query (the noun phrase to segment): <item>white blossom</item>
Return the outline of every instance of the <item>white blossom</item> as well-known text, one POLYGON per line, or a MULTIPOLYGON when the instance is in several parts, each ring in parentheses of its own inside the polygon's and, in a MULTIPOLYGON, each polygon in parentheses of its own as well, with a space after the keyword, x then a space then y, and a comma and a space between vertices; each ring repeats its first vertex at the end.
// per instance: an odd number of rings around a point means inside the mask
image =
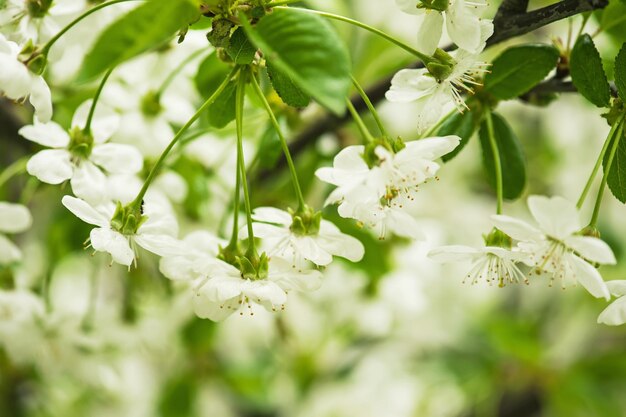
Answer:
POLYGON ((18 247, 7 238, 3 233, 20 233, 30 228, 32 221, 32 217, 27 207, 19 204, 15 204, 4 202, 0 202, 0 265, 7 264, 20 260, 22 256, 21 252, 18 247))
POLYGON ((582 228, 578 211, 573 203, 561 197, 529 196, 528 206, 532 215, 538 224, 538 228, 518 219, 502 215, 494 215, 492 219, 496 227, 520 242, 518 247, 530 255, 529 263, 537 275, 548 274, 552 280, 559 278, 564 287, 578 282, 595 297, 610 298, 608 289, 596 267, 591 264, 615 264, 616 260, 610 247, 601 239, 579 234, 582 228))
POLYGON ((597 321, 600 323, 614 326, 626 323, 626 280, 607 281, 606 284, 611 294, 618 298, 610 304, 599 316, 597 321))

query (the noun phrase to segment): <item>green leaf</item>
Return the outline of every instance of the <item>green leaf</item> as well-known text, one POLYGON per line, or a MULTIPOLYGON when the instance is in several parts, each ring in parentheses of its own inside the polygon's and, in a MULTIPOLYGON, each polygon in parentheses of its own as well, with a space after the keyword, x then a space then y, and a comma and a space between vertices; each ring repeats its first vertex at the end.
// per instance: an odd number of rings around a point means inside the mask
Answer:
MULTIPOLYGON (((200 65, 194 80, 198 91, 206 100, 210 97, 229 74, 231 70, 230 66, 219 59, 215 52, 206 58, 200 65)), ((211 125, 218 128, 222 128, 235 119, 235 94, 236 86, 234 82, 231 82, 213 104, 208 107, 206 114, 207 119, 211 125)))
MULTIPOLYGON (((497 114, 493 113, 492 116, 494 133, 499 152, 502 169, 503 191, 504 198, 511 200, 519 198, 525 188, 526 178, 525 159, 523 153, 522 147, 518 139, 505 120, 497 114)), ((488 130, 486 120, 481 125, 479 135, 483 153, 483 164, 490 184, 495 190, 496 182, 495 168, 492 149, 490 143, 488 130)))
POLYGON ((226 49, 228 54, 237 65, 244 65, 250 64, 253 62, 257 49, 249 40, 243 28, 239 27, 232 35, 230 39, 229 45, 226 49))
POLYGON ((298 108, 306 107, 310 102, 311 97, 294 84, 292 79, 278 70, 267 60, 267 68, 268 76, 275 90, 279 96, 287 105, 298 108))
POLYGON ((605 73, 603 67, 601 58, 592 39, 588 34, 584 34, 578 39, 571 52, 570 61, 570 71, 573 83, 581 94, 588 100, 595 105, 599 107, 608 107, 610 99, 610 87, 605 73))
POLYGON ((282 153, 280 139, 272 123, 269 123, 261 136, 257 156, 258 162, 260 167, 266 169, 270 169, 275 166, 282 153))
POLYGON ((244 18, 242 22, 250 39, 264 54, 267 60, 311 97, 336 114, 342 114, 345 110, 345 99, 351 85, 350 71, 351 67, 348 53, 341 40, 326 21, 318 16, 287 9, 276 9, 271 13, 266 15, 253 27, 244 18))
POLYGON ((607 183, 613 195, 622 203, 626 203, 626 140, 623 131, 620 136, 613 139, 611 144, 609 146, 609 152, 606 153, 603 163, 603 168, 606 169, 606 165, 609 153, 614 144, 614 140, 619 140, 618 147, 614 156, 608 176, 607 183))
POLYGON ((92 79, 106 70, 145 52, 161 46, 168 41, 181 29, 185 27, 199 17, 199 10, 191 0, 150 0, 126 14, 109 26, 102 32, 92 48, 84 59, 78 79, 84 81, 92 79))
POLYGON ((614 72, 615 78, 615 82, 618 92, 619 96, 623 102, 626 102, 626 43, 624 43, 621 49, 616 58, 615 63, 615 68, 614 72))
POLYGON ((446 162, 452 159, 466 146, 470 139, 478 128, 474 112, 467 111, 467 112, 462 113, 455 112, 443 122, 437 132, 437 136, 442 136, 455 135, 461 138, 460 144, 451 152, 442 157, 443 161, 446 162))
POLYGON ((499 99, 504 100, 515 98, 527 92, 544 79, 557 64, 559 57, 558 49, 548 45, 536 44, 538 45, 524 45, 511 47, 505 51, 494 60, 491 69, 491 73, 487 74, 484 81, 485 90, 489 92, 499 99))
POLYGON ((603 32, 622 42, 626 40, 626 2, 616 0, 612 0, 607 7, 601 10, 600 26, 603 32))

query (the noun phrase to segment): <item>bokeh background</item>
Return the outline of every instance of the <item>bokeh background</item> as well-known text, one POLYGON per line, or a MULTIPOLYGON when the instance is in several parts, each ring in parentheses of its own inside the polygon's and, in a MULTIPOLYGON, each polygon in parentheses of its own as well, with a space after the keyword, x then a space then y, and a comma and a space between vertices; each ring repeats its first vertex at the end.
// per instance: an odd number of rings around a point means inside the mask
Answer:
MULTIPOLYGON (((539 279, 528 285, 497 286, 460 284, 470 265, 440 265, 425 256, 432 247, 450 244, 480 245, 495 210, 495 197, 485 178, 478 141, 474 138, 463 152, 439 171, 440 180, 425 185, 416 214, 427 238, 421 243, 392 238, 381 241, 327 207, 324 213, 345 231, 359 237, 366 246, 366 257, 358 264, 337 261, 324 272, 323 288, 311 294, 291 295, 285 311, 274 314, 236 315, 219 324, 197 318, 190 307, 189 292, 164 278, 158 271, 158 259, 142 252, 137 269, 109 265, 108 257, 82 249, 90 229, 64 209, 59 199, 70 190, 41 184, 26 174, 16 176, 0 190, 0 199, 28 204, 35 220, 31 230, 15 237, 25 255, 21 264, 0 267, 0 284, 46 295, 47 319, 7 329, 12 317, 0 316, 0 417, 119 417, 236 417, 620 417, 626 415, 626 330, 595 324, 606 303, 575 287, 564 290, 539 279)), ((542 194, 577 199, 609 129, 599 111, 576 94, 563 94, 543 108, 512 100, 499 106, 524 146, 529 181, 525 195, 542 194)), ((170 179, 162 179, 163 189, 176 203, 182 235, 199 228, 227 231, 228 209, 234 184, 234 127, 204 133, 169 160, 170 179)), ((247 159, 251 161, 253 206, 293 204, 288 174, 277 162, 278 153, 261 111, 250 109, 246 116, 247 159)), ((67 125, 75 108, 92 95, 95 87, 72 84, 72 75, 80 64, 80 57, 106 20, 98 19, 77 28, 66 40, 57 64, 51 68, 56 120, 67 125)), ((411 62, 404 52, 367 33, 339 24, 335 26, 350 47, 356 79, 368 86, 411 62)), ((393 0, 318 2, 309 5, 360 19, 412 43, 419 20, 398 11, 393 0)), ((316 167, 329 165, 339 148, 359 142, 357 130, 348 124, 310 144, 296 158, 309 203, 320 208, 329 189, 312 176, 316 167)), ((207 43, 202 33, 192 34, 181 47, 148 55, 123 66, 114 76, 129 85, 146 79, 158 85, 181 58, 207 43)), ((598 229, 618 257, 618 266, 601 268, 605 280, 626 279, 626 207, 607 194, 598 229)), ((16 135, 17 128, 30 121, 29 109, 1 100, 0 105, 0 170, 37 149, 16 135)), ((412 106, 382 103, 379 109, 389 130, 408 141, 416 137, 412 106)), ((486 51, 489 61, 508 45, 525 42, 550 42, 567 37, 568 22, 560 22, 486 51)), ((626 23, 596 37, 603 58, 612 59, 626 36, 626 23)), ((284 108, 276 97, 273 104, 293 133, 315 119, 322 110, 312 107, 300 115, 284 108)), ((173 90, 195 106, 200 101, 190 81, 198 67, 190 66, 173 90)), ((505 204, 505 213, 529 219, 524 199, 505 204)), ((592 17, 587 30, 593 34, 598 21, 592 17)), ((590 202, 583 209, 583 219, 590 218, 590 202)), ((498 4, 491 4, 484 15, 492 16, 498 4)), ((574 31, 580 27, 581 17, 572 19, 574 31)))

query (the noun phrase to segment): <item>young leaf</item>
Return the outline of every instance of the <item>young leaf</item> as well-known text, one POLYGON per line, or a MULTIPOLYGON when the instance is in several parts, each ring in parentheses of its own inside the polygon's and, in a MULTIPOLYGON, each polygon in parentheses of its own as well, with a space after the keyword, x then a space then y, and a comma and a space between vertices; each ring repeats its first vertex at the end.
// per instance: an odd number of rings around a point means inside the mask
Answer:
POLYGON ((253 28, 244 18, 242 22, 250 39, 264 54, 267 60, 305 92, 321 104, 337 114, 342 114, 345 110, 345 99, 351 85, 350 71, 351 67, 348 53, 341 40, 328 23, 318 16, 287 9, 276 9, 259 20, 253 28))
POLYGON ((229 45, 226 49, 228 54, 237 65, 246 65, 252 63, 257 50, 255 46, 251 44, 243 28, 239 27, 232 35, 230 39, 229 45))
POLYGON ((292 80, 273 66, 268 60, 267 63, 267 70, 269 78, 275 90, 280 97, 287 105, 298 108, 306 107, 310 102, 310 96, 308 95, 294 84, 292 80))
MULTIPOLYGON (((503 194, 504 198, 511 200, 517 199, 522 194, 526 181, 525 160, 521 145, 518 139, 508 124, 502 117, 494 113, 492 115, 494 133, 499 152, 502 170, 503 188, 503 194)), ((479 135, 483 153, 483 163, 490 185, 495 188, 496 182, 495 165, 486 121, 483 121, 480 128, 479 135)))
POLYGON ((504 100, 515 98, 527 92, 544 79, 557 64, 559 57, 558 49, 548 45, 536 44, 538 45, 524 45, 511 47, 498 56, 493 62, 490 73, 485 76, 484 85, 485 89, 499 99, 504 100))
POLYGON ((162 45, 175 35, 177 31, 185 27, 199 16, 199 10, 191 0, 150 0, 139 6, 117 20, 103 31, 84 60, 78 78, 84 81, 92 79, 106 70, 147 51, 162 45))
MULTIPOLYGON (((614 137, 608 149, 611 149, 615 140, 619 140, 618 148, 612 162, 607 181, 609 188, 614 196, 622 203, 626 203, 626 140, 623 134, 618 137, 614 137)), ((603 168, 606 169, 606 165, 609 151, 603 160, 603 168)))
POLYGON ((443 161, 446 162, 452 159, 466 146, 478 127, 476 121, 475 114, 469 111, 462 113, 455 112, 443 122, 437 132, 437 136, 458 135, 461 139, 460 144, 451 152, 442 157, 443 161))
MULTIPOLYGON (((206 99, 210 97, 217 89, 230 72, 230 67, 222 61, 213 53, 206 58, 200 65, 194 80, 198 92, 206 99)), ((223 128, 235 118, 235 83, 231 82, 213 104, 208 107, 206 115, 207 119, 212 126, 219 128, 223 128)))
POLYGON ((602 61, 598 52, 592 39, 588 34, 584 34, 578 39, 571 52, 570 63, 570 71, 573 83, 581 94, 588 100, 595 105, 599 107, 608 107, 610 98, 610 87, 602 65, 602 61))
POLYGON ((626 102, 626 43, 624 43, 621 49, 616 58, 615 63, 615 82, 618 92, 619 96, 623 102, 626 102))

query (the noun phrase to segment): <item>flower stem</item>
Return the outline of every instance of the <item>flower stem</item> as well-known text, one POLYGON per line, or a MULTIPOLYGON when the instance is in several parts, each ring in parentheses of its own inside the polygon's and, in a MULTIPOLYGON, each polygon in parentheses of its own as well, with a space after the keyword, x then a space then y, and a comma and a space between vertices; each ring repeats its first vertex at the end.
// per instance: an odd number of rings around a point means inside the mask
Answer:
POLYGON ((159 89, 156 94, 159 98, 163 93, 170 85, 176 77, 185 67, 187 65, 198 57, 205 53, 206 53, 206 49, 199 49, 191 54, 180 62, 179 65, 174 68, 166 78, 159 89))
POLYGON ((603 177, 597 197, 589 227, 593 228, 596 226, 602 201, 605 186, 606 186, 614 158, 620 143, 623 138, 622 137, 624 125, 624 118, 617 123, 619 126, 612 141, 613 144, 605 165, 603 177))
POLYGON ((292 181, 299 204, 299 211, 303 211, 305 209, 306 205, 299 182, 297 172, 285 138, 282 132, 279 124, 258 82, 252 73, 251 75, 252 84, 257 95, 261 101, 271 121, 280 140, 282 149, 286 159, 290 172, 292 181))
POLYGON ((114 67, 107 70, 94 96, 88 115, 83 131, 87 135, 91 135, 91 126, 96 107, 97 103, 99 99, 104 86, 109 78, 114 69, 114 67))
POLYGON ((228 247, 229 249, 234 250, 237 248, 239 225, 239 215, 240 203, 241 173, 240 166, 241 162, 240 160, 242 155, 239 151, 237 146, 236 174, 236 183, 233 204, 234 215, 233 216, 233 227, 230 241, 228 247))
POLYGON ((360 116, 358 112, 355 108, 350 100, 346 98, 347 107, 353 118, 360 132, 365 139, 369 143, 374 142, 374 138, 369 131, 360 116))
POLYGON ((276 0, 278 1, 273 1, 267 4, 266 3, 266 7, 271 8, 290 4, 295 3, 302 1, 303 0, 276 0))
POLYGON ((390 137, 389 136, 374 106, 366 93, 362 87, 358 82, 355 77, 351 75, 352 81, 355 88, 365 103, 374 119, 379 129, 381 134, 386 137, 390 137))
POLYGON ((246 80, 247 72, 240 71, 238 78, 238 83, 236 93, 236 122, 237 144, 237 157, 242 186, 247 220, 248 240, 249 244, 248 248, 248 252, 256 255, 253 229, 252 224, 252 213, 246 174, 245 161, 243 149, 243 118, 246 80))
POLYGON ((1 187, 14 176, 19 174, 24 171, 25 171, 27 163, 31 156, 28 156, 15 161, 0 173, 0 187, 1 187))
POLYGON ((68 31, 74 26, 85 18, 97 11, 106 7, 116 4, 131 1, 138 1, 136 0, 112 0, 107 2, 100 4, 88 10, 76 18, 67 25, 59 32, 48 41, 43 47, 41 52, 46 57, 51 47, 68 31))
POLYGON ((314 10, 295 7, 288 7, 280 6, 275 9, 286 9, 293 10, 305 13, 314 14, 324 17, 348 23, 366 30, 379 36, 385 39, 415 56, 425 64, 437 61, 432 57, 422 53, 390 35, 380 30, 366 24, 350 18, 331 13, 314 10))
POLYGON ((494 131, 492 116, 491 112, 489 110, 485 115, 488 131, 489 140, 491 149, 493 155, 496 180, 497 206, 497 214, 502 214, 503 198, 503 179, 501 162, 499 150, 495 136, 494 131))
POLYGON ((167 147, 162 153, 150 172, 140 191, 135 199, 131 204, 139 206, 141 203, 151 183, 159 170, 165 159, 173 148, 188 129, 215 100, 219 97, 239 68, 235 66, 233 69, 216 90, 202 105, 190 119, 181 127, 167 147))
POLYGON ((618 128, 620 123, 619 122, 614 124, 611 128, 609 133, 605 141, 602 149, 599 155, 595 165, 585 186, 577 203, 577 208, 581 209, 587 196, 593 182, 602 164, 604 157, 609 146, 618 128))

